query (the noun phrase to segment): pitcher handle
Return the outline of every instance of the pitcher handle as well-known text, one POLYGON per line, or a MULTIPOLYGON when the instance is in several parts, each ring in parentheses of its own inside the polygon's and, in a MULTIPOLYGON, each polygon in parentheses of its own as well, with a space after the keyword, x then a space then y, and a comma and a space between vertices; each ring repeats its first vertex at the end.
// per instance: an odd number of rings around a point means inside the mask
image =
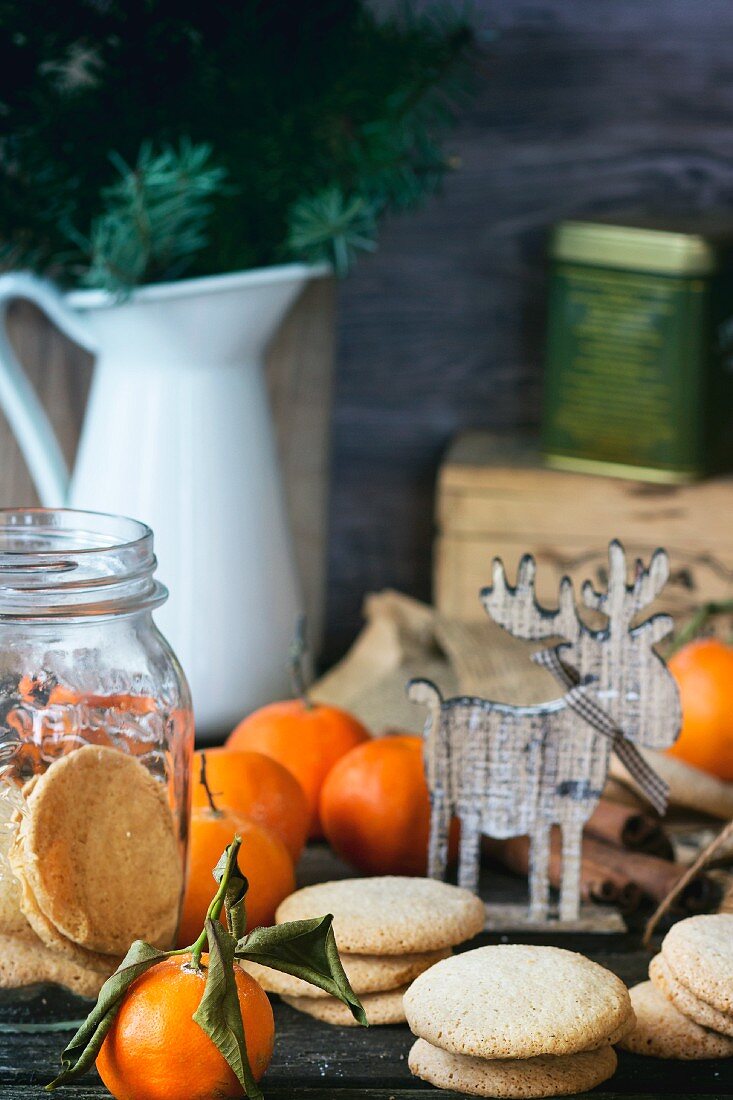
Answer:
POLYGON ((83 322, 65 303, 62 296, 53 285, 29 273, 8 273, 0 277, 0 405, 16 438, 43 507, 60 507, 66 503, 70 480, 70 474, 57 437, 43 406, 16 355, 8 336, 7 313, 12 300, 23 299, 31 301, 69 338, 91 353, 96 353, 96 344, 83 322))

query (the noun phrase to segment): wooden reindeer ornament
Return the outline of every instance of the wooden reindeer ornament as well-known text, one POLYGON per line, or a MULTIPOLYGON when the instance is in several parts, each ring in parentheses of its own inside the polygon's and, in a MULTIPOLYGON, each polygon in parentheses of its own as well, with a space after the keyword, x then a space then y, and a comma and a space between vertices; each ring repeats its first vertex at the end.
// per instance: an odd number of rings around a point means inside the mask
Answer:
POLYGON ((443 700, 437 687, 428 680, 413 680, 408 686, 409 698, 430 708, 425 729, 425 761, 432 808, 428 874, 439 879, 445 876, 450 822, 457 815, 461 823, 459 885, 477 891, 481 834, 504 838, 529 834, 531 845, 529 885, 531 919, 543 921, 548 918, 550 836, 553 825, 560 826, 562 841, 562 872, 559 919, 576 920, 579 912, 582 829, 598 804, 605 784, 611 751, 617 752, 660 813, 666 808, 666 787, 635 746, 659 749, 672 745, 680 730, 681 710, 675 681, 653 647, 673 629, 671 617, 659 614, 632 626, 638 615, 659 595, 670 573, 667 553, 657 549, 647 568, 637 560, 634 582, 628 585, 624 549, 617 540, 610 544, 607 592, 597 592, 587 580, 581 588, 584 606, 602 612, 607 621, 601 629, 590 629, 577 614, 572 582, 566 577, 561 581, 557 611, 540 608, 535 596, 535 560, 527 554, 519 564, 516 587, 509 586, 501 560, 493 560, 493 585, 482 590, 481 599, 490 617, 516 638, 538 640, 562 637, 561 644, 533 655, 533 659, 551 670, 567 689, 557 700, 530 706, 517 706, 464 696, 443 700))

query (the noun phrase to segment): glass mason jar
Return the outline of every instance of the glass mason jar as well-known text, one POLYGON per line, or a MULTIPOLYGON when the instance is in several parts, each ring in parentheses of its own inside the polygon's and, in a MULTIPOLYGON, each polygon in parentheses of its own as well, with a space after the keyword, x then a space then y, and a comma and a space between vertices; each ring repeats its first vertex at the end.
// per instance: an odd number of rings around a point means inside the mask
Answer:
POLYGON ((67 510, 0 510, 0 1030, 53 1029, 84 1018, 105 977, 115 968, 132 939, 158 940, 157 946, 171 946, 178 922, 186 856, 193 721, 188 686, 174 653, 153 622, 152 613, 167 597, 167 591, 154 577, 153 533, 143 524, 123 517, 67 510))

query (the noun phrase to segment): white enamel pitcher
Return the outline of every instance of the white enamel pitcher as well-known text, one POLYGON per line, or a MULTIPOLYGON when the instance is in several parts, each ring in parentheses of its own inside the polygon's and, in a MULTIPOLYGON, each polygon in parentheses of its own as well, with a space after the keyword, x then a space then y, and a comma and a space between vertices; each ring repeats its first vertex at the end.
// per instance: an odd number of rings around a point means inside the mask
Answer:
POLYGON ((285 314, 309 278, 324 274, 325 269, 296 264, 140 288, 122 302, 99 290, 61 294, 49 284, 25 273, 0 276, 0 404, 15 434, 43 505, 112 512, 140 519, 153 527, 161 578, 170 590, 170 600, 155 616, 181 661, 192 689, 198 735, 223 734, 252 709, 288 691, 288 646, 302 605, 280 479, 263 365, 264 352, 285 314), (7 306, 18 297, 34 302, 63 333, 97 357, 74 469, 70 475, 52 427, 7 338, 7 306))

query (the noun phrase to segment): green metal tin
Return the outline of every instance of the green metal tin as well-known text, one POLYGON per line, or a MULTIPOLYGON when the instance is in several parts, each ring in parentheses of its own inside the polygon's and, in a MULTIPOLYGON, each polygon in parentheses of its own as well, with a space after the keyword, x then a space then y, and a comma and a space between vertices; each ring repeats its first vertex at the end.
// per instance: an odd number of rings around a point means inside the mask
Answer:
POLYGON ((551 246, 548 343, 543 422, 543 448, 547 462, 556 466, 655 481, 682 482, 733 468, 733 269, 730 230, 707 227, 703 229, 568 221, 556 227, 551 246))

